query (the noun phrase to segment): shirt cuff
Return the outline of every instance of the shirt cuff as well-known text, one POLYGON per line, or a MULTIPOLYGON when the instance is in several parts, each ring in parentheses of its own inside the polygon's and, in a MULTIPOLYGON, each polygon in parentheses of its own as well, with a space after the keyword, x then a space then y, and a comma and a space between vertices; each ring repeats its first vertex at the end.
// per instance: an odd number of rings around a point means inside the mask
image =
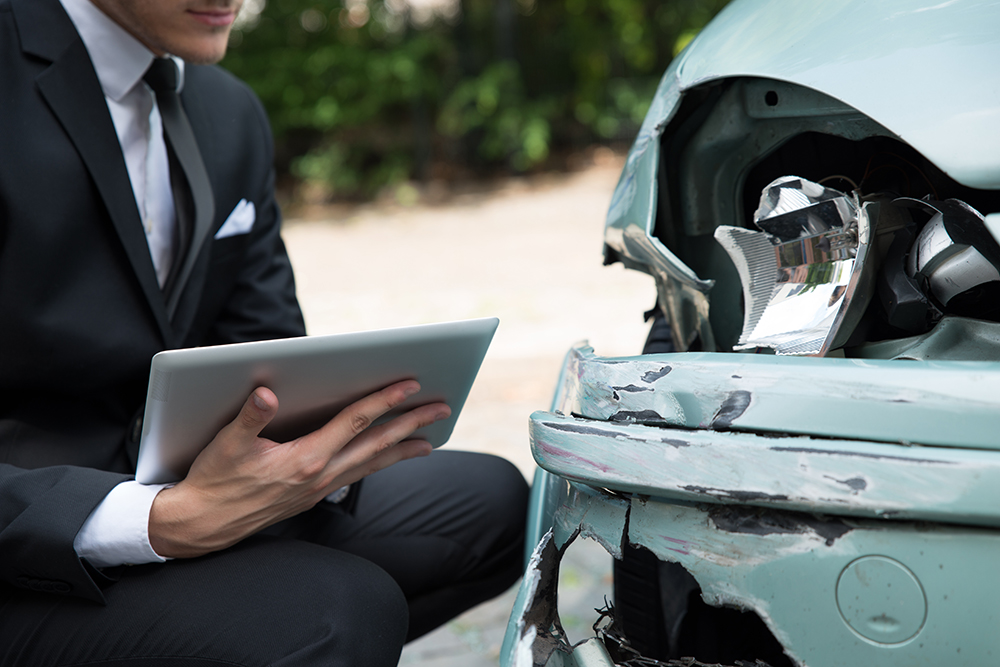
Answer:
POLYGON ((173 485, 169 484, 144 485, 134 481, 125 481, 116 486, 92 512, 79 531, 74 541, 74 548, 78 556, 87 559, 89 563, 98 568, 129 564, 164 562, 169 559, 159 556, 151 547, 148 537, 148 522, 152 503, 159 491, 173 485))
POLYGON ((326 501, 334 504, 338 504, 347 498, 350 491, 350 485, 346 485, 329 494, 325 498, 326 501))

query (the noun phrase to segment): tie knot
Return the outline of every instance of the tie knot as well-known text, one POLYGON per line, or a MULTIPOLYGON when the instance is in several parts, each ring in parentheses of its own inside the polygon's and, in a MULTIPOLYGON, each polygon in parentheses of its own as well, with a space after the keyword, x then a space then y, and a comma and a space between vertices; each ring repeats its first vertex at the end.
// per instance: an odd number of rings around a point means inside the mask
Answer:
POLYGON ((157 95, 164 93, 176 93, 178 74, 177 67, 172 58, 155 58, 143 77, 146 82, 157 95))

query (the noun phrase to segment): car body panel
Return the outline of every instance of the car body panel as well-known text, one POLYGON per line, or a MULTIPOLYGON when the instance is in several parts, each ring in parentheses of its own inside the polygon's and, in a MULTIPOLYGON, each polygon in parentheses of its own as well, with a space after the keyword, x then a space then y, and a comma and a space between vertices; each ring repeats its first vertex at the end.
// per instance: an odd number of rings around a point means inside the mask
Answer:
POLYGON ((995 530, 905 522, 847 521, 792 512, 762 511, 728 505, 684 504, 643 497, 615 498, 585 485, 570 483, 559 494, 562 503, 553 517, 551 535, 543 539, 522 584, 501 655, 501 664, 518 666, 605 665, 604 658, 578 654, 566 641, 550 608, 561 558, 579 536, 595 539, 606 545, 626 542, 647 548, 664 561, 679 563, 695 578, 706 601, 756 612, 796 663, 812 667, 992 664, 1000 646, 1000 637, 989 631, 991 602, 1000 592, 1000 582, 991 575, 1000 536, 995 530))
POLYGON ((683 90, 705 81, 722 77, 753 76, 787 81, 818 90, 840 100, 890 129, 960 183, 977 188, 1000 189, 1000 104, 1000 73, 994 68, 969 65, 1000 62, 1000 44, 995 37, 1000 24, 1000 4, 994 0, 894 0, 806 3, 789 0, 769 0, 730 4, 682 54, 677 72, 678 86, 683 90))

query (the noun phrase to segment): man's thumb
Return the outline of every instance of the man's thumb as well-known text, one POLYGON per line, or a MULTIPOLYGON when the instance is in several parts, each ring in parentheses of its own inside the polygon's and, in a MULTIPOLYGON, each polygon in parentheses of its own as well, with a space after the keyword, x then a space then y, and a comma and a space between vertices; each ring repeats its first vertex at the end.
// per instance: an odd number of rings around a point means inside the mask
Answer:
POLYGON ((244 404, 239 414, 231 425, 241 434, 250 437, 257 437, 260 433, 274 417, 277 411, 278 405, 277 397, 268 389, 264 387, 258 387, 250 396, 244 404))

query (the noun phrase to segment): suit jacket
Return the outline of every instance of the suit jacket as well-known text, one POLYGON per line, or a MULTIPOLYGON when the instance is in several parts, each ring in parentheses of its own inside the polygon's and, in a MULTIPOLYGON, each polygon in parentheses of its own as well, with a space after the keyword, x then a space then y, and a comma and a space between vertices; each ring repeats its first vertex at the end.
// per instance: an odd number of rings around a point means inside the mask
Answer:
POLYGON ((141 413, 151 356, 162 349, 298 335, 305 333, 289 262, 279 235, 280 215, 273 195, 272 144, 268 121, 259 102, 245 85, 217 67, 187 66, 182 100, 201 150, 215 198, 215 217, 210 226, 194 230, 178 306, 170 318, 156 277, 119 143, 97 78, 83 43, 57 0, 0 0, 0 603, 4 585, 102 599, 101 589, 109 580, 75 555, 72 542, 83 522, 108 491, 133 473, 137 438, 135 417, 141 413), (214 240, 215 232, 242 198, 254 203, 258 216, 250 233, 214 240))

